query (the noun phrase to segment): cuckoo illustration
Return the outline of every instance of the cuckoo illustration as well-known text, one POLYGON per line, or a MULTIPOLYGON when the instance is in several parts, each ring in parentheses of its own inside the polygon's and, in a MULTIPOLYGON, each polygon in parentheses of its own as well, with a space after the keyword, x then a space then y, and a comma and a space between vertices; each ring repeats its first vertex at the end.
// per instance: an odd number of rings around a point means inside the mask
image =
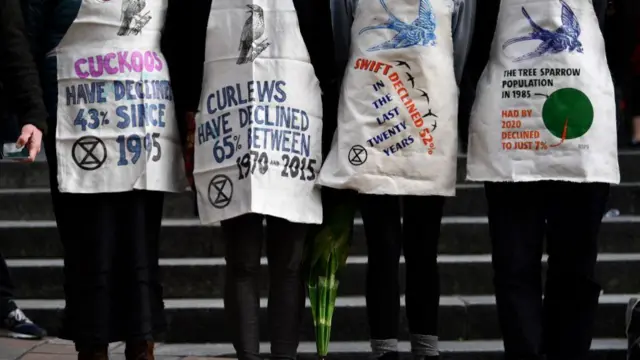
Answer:
POLYGON ((125 36, 131 33, 138 34, 142 28, 149 20, 151 16, 141 16, 141 13, 144 9, 146 5, 146 0, 123 0, 122 5, 121 19, 122 23, 118 33, 119 36, 125 36), (131 25, 136 24, 136 27, 131 25))
POLYGON ((367 50, 371 52, 388 49, 393 49, 406 48, 416 46, 434 46, 436 43, 436 19, 429 0, 420 0, 418 12, 418 17, 411 23, 406 23, 397 18, 388 8, 385 0, 379 0, 383 8, 389 16, 389 20, 383 24, 370 26, 364 28, 360 30, 359 35, 368 31, 378 29, 386 29, 395 31, 397 34, 390 40, 378 45, 372 47, 367 50))
POLYGON ((581 33, 580 25, 574 12, 564 0, 560 0, 562 7, 561 19, 562 25, 556 31, 551 31, 543 28, 534 21, 524 7, 522 7, 522 12, 531 26, 533 30, 529 35, 514 38, 507 41, 502 46, 503 50, 509 46, 518 43, 528 41, 541 41, 541 43, 535 50, 514 59, 515 62, 536 58, 548 54, 555 54, 563 52, 574 52, 583 53, 583 49, 582 44, 579 40, 581 33))
POLYGON ((247 13, 249 13, 249 17, 246 21, 243 28, 238 49, 240 53, 237 60, 237 64, 243 64, 253 62, 270 44, 265 33, 264 10, 259 5, 249 4, 247 13))

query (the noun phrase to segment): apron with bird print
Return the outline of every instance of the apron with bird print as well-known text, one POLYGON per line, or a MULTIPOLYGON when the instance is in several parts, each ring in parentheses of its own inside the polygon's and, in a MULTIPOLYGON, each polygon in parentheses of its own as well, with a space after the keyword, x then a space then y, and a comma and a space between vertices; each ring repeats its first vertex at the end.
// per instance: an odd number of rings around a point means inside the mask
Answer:
POLYGON ((612 79, 606 59, 604 41, 591 0, 502 0, 497 26, 489 62, 477 86, 477 94, 471 117, 467 178, 473 181, 511 182, 553 180, 560 181, 618 183, 620 179, 617 154, 616 106, 612 79))
POLYGON ((48 55, 57 57, 58 100, 57 105, 56 152, 58 163, 58 178, 60 191, 74 193, 101 193, 146 190, 179 192, 185 190, 186 186, 182 156, 167 63, 160 50, 160 41, 168 0, 82 0, 77 16, 58 46, 48 55))
POLYGON ((363 0, 358 2, 352 27, 350 55, 342 85, 338 114, 338 127, 334 137, 330 153, 321 171, 319 184, 330 187, 356 190, 361 193, 373 194, 454 196, 455 191, 457 152, 457 116, 458 90, 454 70, 452 31, 453 0, 411 0, 407 1, 363 0))
POLYGON ((212 0, 207 33, 202 96, 196 120, 194 177, 200 220, 207 224, 232 218, 249 213, 269 215, 300 223, 322 223, 322 207, 319 189, 314 186, 321 164, 322 104, 320 86, 299 28, 298 19, 292 0, 212 0))

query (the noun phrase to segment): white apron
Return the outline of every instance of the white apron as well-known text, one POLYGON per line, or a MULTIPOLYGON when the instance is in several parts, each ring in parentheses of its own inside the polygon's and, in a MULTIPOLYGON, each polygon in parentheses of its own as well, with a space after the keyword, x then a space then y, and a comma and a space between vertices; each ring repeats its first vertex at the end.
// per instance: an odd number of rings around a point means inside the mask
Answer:
POLYGON ((291 0, 213 0, 208 25, 202 97, 199 112, 196 118, 194 177, 197 189, 199 213, 202 223, 212 223, 250 213, 269 215, 300 223, 322 223, 322 208, 319 190, 314 185, 321 163, 322 108, 320 87, 298 26, 297 14, 291 0))
POLYGON ((134 189, 178 192, 186 189, 183 163, 167 64, 160 50, 160 38, 167 6, 167 0, 121 0, 105 1, 83 0, 78 15, 59 45, 49 56, 57 56, 58 99, 56 141, 59 187, 61 192, 80 193, 101 193, 129 191, 134 189))
POLYGON ((354 189, 362 193, 376 194, 453 196, 455 192, 457 149, 457 115, 458 93, 454 70, 452 32, 453 1, 449 0, 410 0, 404 1, 362 0, 358 2, 352 29, 350 58, 343 81, 338 116, 338 127, 333 140, 331 151, 322 169, 319 184, 330 187, 354 189))
POLYGON ((616 113, 613 84, 606 58, 603 38, 591 0, 502 0, 490 60, 477 86, 477 97, 472 111, 467 178, 473 181, 523 181, 556 180, 561 181, 618 183, 620 179, 617 156, 616 113))

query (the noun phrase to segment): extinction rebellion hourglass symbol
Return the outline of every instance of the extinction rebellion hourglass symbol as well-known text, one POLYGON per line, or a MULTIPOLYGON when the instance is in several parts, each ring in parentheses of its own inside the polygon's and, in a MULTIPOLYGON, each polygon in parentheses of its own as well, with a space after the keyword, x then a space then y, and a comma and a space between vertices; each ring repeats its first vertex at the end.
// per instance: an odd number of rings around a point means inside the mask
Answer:
POLYGON ((92 171, 101 167, 107 159, 107 150, 103 141, 97 137, 91 136, 84 136, 77 140, 72 147, 72 158, 76 165, 82 169, 88 171, 92 171))
POLYGON ((233 184, 228 176, 219 174, 215 176, 211 181, 209 185, 208 192, 208 196, 209 200, 213 207, 220 209, 226 208, 230 203, 233 196, 233 184))
POLYGON ((359 145, 355 145, 350 150, 348 155, 348 159, 351 164, 355 166, 359 166, 363 164, 367 161, 368 155, 366 150, 363 146, 359 145))

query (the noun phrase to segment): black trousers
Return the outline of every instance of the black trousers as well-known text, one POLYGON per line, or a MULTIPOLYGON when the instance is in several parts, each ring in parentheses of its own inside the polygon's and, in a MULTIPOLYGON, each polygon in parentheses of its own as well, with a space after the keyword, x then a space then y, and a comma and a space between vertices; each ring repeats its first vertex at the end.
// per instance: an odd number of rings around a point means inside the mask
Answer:
POLYGON ((426 197, 409 196, 403 197, 384 195, 359 195, 360 209, 363 220, 368 249, 366 300, 371 339, 377 340, 398 339, 400 301, 399 270, 400 255, 403 248, 406 265, 406 311, 411 334, 437 336, 440 287, 437 263, 438 241, 445 198, 432 196, 426 197))
POLYGON ((499 320, 504 339, 506 360, 519 360, 540 359, 544 353, 549 360, 583 360, 587 358, 592 339, 594 321, 601 289, 594 279, 594 272, 597 256, 597 238, 609 193, 609 185, 596 183, 534 182, 530 183, 485 183, 492 248, 495 290, 499 320), (541 259, 543 252, 543 239, 547 240, 548 265, 544 296, 541 278, 541 259))
MULTIPOLYGON (((239 360, 250 360, 259 359, 260 325, 259 326, 260 298, 259 289, 262 247, 264 237, 263 224, 264 216, 257 214, 249 214, 221 222, 226 244, 226 257, 227 269, 224 302, 234 346, 239 360)), ((296 359, 299 340, 299 330, 305 299, 304 283, 302 268, 307 225, 294 223, 278 218, 267 216, 266 249, 269 271, 268 320, 268 332, 271 345, 271 359, 296 359)))
POLYGON ((164 194, 159 192, 141 191, 107 194, 61 194, 54 188, 52 195, 57 224, 64 250, 64 287, 66 304, 61 338, 74 341, 78 350, 95 347, 118 341, 151 341, 165 329, 161 282, 160 278, 158 245, 164 194))
POLYGON ((12 305, 10 305, 10 301, 12 301, 14 297, 14 288, 6 261, 0 252, 0 321, 2 321, 8 313, 14 310, 12 305))

